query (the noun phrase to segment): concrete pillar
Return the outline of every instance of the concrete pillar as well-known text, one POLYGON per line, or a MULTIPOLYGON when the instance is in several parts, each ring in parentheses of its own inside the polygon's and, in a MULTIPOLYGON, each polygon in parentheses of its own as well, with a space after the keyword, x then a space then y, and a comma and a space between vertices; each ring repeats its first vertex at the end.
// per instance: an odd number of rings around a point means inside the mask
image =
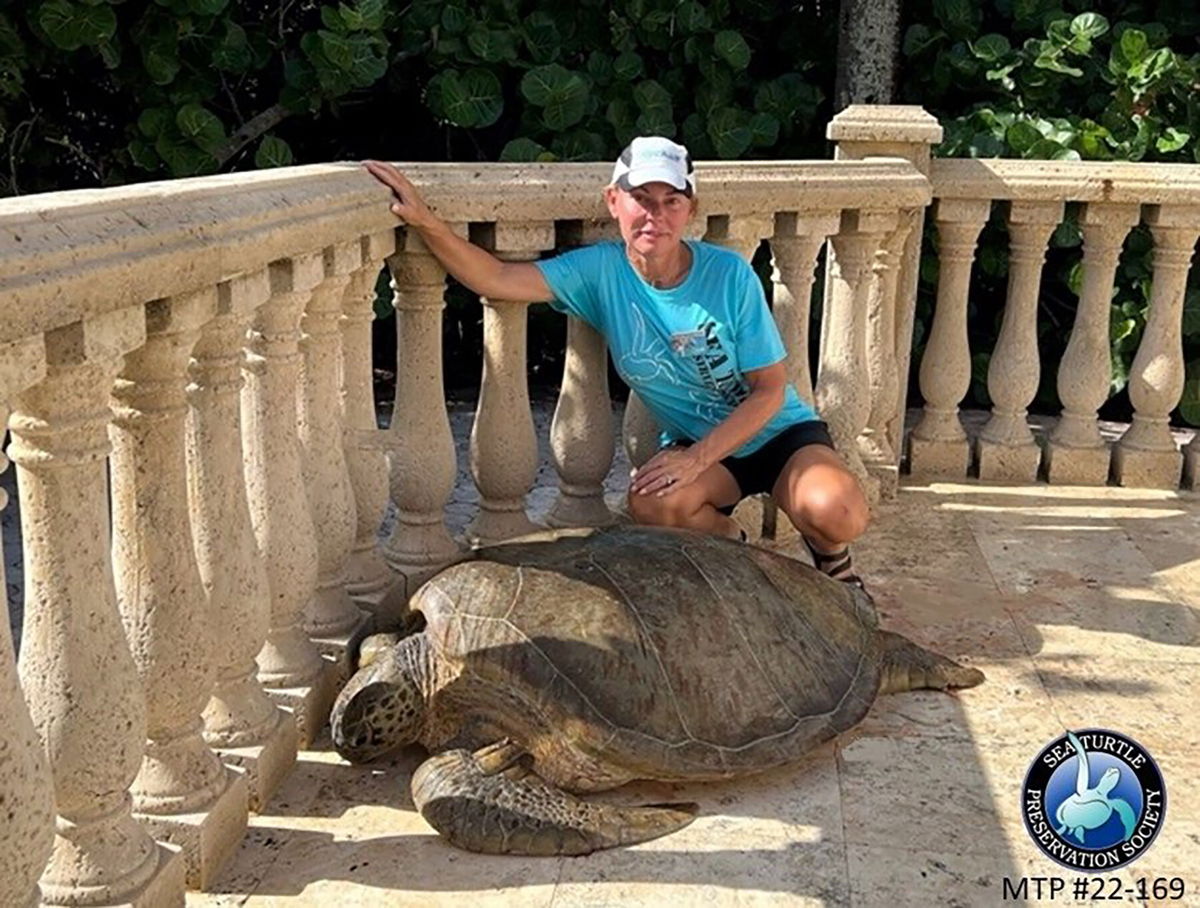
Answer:
POLYGON ((604 481, 611 467, 615 451, 612 405, 609 395, 606 343, 602 335, 586 323, 570 316, 567 327, 567 344, 562 382, 550 429, 551 460, 559 478, 557 497, 546 519, 550 527, 605 526, 614 522, 615 517, 604 501, 604 481))
POLYGON ((357 239, 323 249, 324 278, 309 295, 300 324, 301 378, 297 396, 298 429, 303 477, 316 538, 318 574, 316 588, 306 607, 304 627, 320 651, 338 666, 339 678, 348 678, 352 669, 347 660, 347 645, 366 622, 366 614, 352 601, 345 585, 345 569, 355 539, 357 523, 354 496, 344 453, 341 412, 342 316, 344 295, 352 274, 362 266, 361 242, 357 239))
MULTIPOLYGON (((559 478, 557 497, 547 517, 548 526, 555 527, 611 525, 617 518, 604 501, 604 482, 611 468, 615 452, 612 404, 609 391, 607 346, 603 336, 588 324, 568 316, 563 377, 550 429, 551 460, 559 478)), ((657 431, 648 413, 638 400, 637 405, 650 425, 625 425, 639 441, 635 442, 644 463, 657 447, 657 431)), ((581 239, 584 244, 620 237, 614 222, 606 221, 584 222, 581 239)), ((633 404, 637 397, 631 390, 629 400, 633 404)))
POLYGON ((991 200, 939 199, 935 204, 935 218, 938 234, 939 278, 933 323, 920 367, 920 388, 925 400, 922 416, 912 433, 910 444, 910 472, 917 477, 964 478, 967 473, 970 457, 969 443, 958 416, 959 405, 969 389, 971 370, 967 325, 968 298, 972 266, 978 237, 990 214, 991 200))
POLYGON ((988 391, 993 404, 992 413, 977 442, 980 479, 1016 482, 1034 482, 1042 454, 1027 424, 1027 409, 1037 393, 1040 376, 1037 327, 1037 315, 1042 269, 1050 236, 1063 218, 1063 202, 1014 201, 1008 204, 1009 264, 1007 298, 1000 331, 988 368, 988 391))
MULTIPOLYGON (((54 806, 50 768, 22 692, 17 673, 8 610, 0 611, 0 714, 6 717, 6 733, 0 736, 0 801, 6 813, 3 833, 0 837, 0 905, 33 908, 42 899, 37 883, 51 853, 54 837, 54 806)), ((4 438, 9 413, 8 402, 14 393, 42 380, 47 370, 43 338, 39 336, 0 346, 0 443, 4 438)), ((4 562, 0 557, 0 590, 6 589, 4 562)), ((0 513, 7 506, 7 492, 0 487, 0 513)), ((9 460, 0 450, 0 474, 7 468, 9 460)))
POLYGON ((110 548, 108 480, 107 476, 109 392, 124 353, 144 343, 146 326, 145 306, 137 305, 56 329, 45 335, 47 377, 17 396, 10 424, 13 438, 8 452, 18 469, 23 527, 26 599, 19 673, 31 715, 50 763, 57 817, 53 850, 40 882, 44 905, 82 905, 183 906, 185 864, 181 855, 156 843, 131 814, 130 784, 138 773, 146 738, 146 702, 118 611, 110 548))
POLYGON ((915 215, 914 211, 899 212, 896 228, 888 233, 877 250, 872 264, 873 276, 867 309, 867 351, 870 405, 867 423, 859 440, 859 449, 869 473, 879 482, 880 493, 883 498, 894 498, 898 491, 899 453, 892 443, 893 425, 899 393, 899 378, 895 352, 896 310, 896 290, 899 277, 901 255, 915 215))
POLYGON ((857 441, 870 415, 870 395, 867 348, 867 315, 869 298, 874 280, 873 260, 885 234, 896 229, 898 220, 896 211, 853 210, 842 213, 840 230, 830 240, 834 252, 830 265, 833 270, 826 283, 821 352, 816 391, 817 406, 844 460, 859 479, 869 500, 875 502, 879 495, 879 481, 868 474, 861 458, 857 441))
MULTIPOLYGON (((827 137, 836 143, 835 160, 863 160, 874 157, 897 157, 909 160, 924 176, 929 177, 932 147, 943 141, 943 130, 936 118, 916 105, 851 105, 835 116, 827 127, 827 137)), ((921 250, 925 219, 925 209, 919 209, 913 216, 911 227, 900 259, 896 295, 896 364, 899 383, 896 415, 887 423, 895 428, 888 439, 896 452, 902 450, 921 250)), ((835 254, 831 249, 826 259, 831 262, 835 254)), ((833 270, 827 264, 827 275, 833 270)))
POLYGON ((118 605, 146 698, 147 740, 141 767, 131 788, 136 816, 155 838, 183 849, 189 888, 207 889, 240 842, 247 824, 248 796, 245 778, 226 768, 203 740, 201 716, 215 681, 214 635, 192 541, 185 450, 187 361, 204 325, 216 314, 216 287, 150 302, 146 308, 146 343, 127 355, 112 392, 113 419, 109 429, 112 445, 113 559, 118 605))
POLYGON ((1134 487, 1175 489, 1179 486, 1184 457, 1177 447, 1169 427, 1169 415, 1178 403, 1184 387, 1185 373, 1182 340, 1182 319, 1188 272, 1200 230, 1200 208, 1157 204, 1149 209, 1147 220, 1155 241, 1151 298, 1147 322, 1131 371, 1128 391, 1135 410, 1132 425, 1114 448, 1114 465, 1118 482, 1134 487))
POLYGON ((297 430, 297 391, 301 356, 299 352, 299 322, 312 289, 324 279, 323 254, 312 253, 272 262, 269 267, 270 298, 256 310, 246 349, 245 384, 242 393, 242 439, 245 452, 247 494, 257 544, 265 560, 271 604, 270 625, 265 643, 258 656, 259 679, 275 703, 292 711, 297 721, 298 745, 304 749, 324 726, 335 694, 333 667, 319 653, 302 628, 303 611, 317 585, 317 545, 303 477, 297 430))
POLYGON ((1083 285, 1071 335, 1059 366, 1057 388, 1064 409, 1050 437, 1046 450, 1048 480, 1052 483, 1102 485, 1107 481, 1110 468, 1109 449, 1099 433, 1097 411, 1108 397, 1111 377, 1110 312, 1115 273, 1125 237, 1139 219, 1139 206, 1135 204, 1087 203, 1082 217, 1083 247, 1083 285))
MULTIPOLYGON (((398 337, 396 399, 388 435, 390 458, 390 493, 397 510, 397 521, 383 549, 386 560, 401 579, 386 597, 389 602, 404 602, 418 586, 461 555, 445 524, 444 509, 453 489, 456 471, 456 455, 445 402, 442 359, 442 320, 446 272, 415 231, 406 231, 396 253, 386 259, 393 276, 398 337)), ((459 232, 465 235, 465 225, 458 225, 459 232)))
POLYGON ((207 602, 206 625, 212 629, 216 682, 203 714, 205 739, 226 764, 237 766, 246 776, 250 809, 259 811, 294 764, 297 752, 296 724, 292 714, 274 705, 257 678, 256 656, 266 640, 270 622, 270 593, 265 563, 254 536, 247 499, 239 402, 244 382, 241 369, 244 341, 255 311, 270 295, 269 274, 265 268, 218 284, 216 316, 204 326, 190 364, 188 439, 187 443, 188 487, 195 555, 207 602))
MULTIPOLYGON (((481 298, 484 309, 484 359, 480 393, 470 441, 470 468, 480 495, 479 511, 467 528, 466 537, 473 544, 485 545, 529 533, 540 528, 526 516, 525 497, 536 481, 538 462, 537 438, 529 400, 526 365, 527 303, 481 298)), ((487 244, 502 261, 533 261, 542 250, 555 247, 554 222, 526 222, 498 221, 490 231, 487 244)))
POLYGON ((809 328, 812 288, 818 256, 827 239, 839 230, 841 215, 836 211, 797 212, 776 214, 774 232, 770 239, 773 267, 773 314, 788 353, 785 363, 789 380, 802 400, 813 406, 814 397, 809 357, 809 328))
POLYGON ((361 238, 363 267, 354 273, 345 294, 342 319, 343 343, 342 400, 344 451, 355 501, 356 527, 355 539, 346 571, 346 589, 358 604, 369 609, 375 608, 394 578, 382 557, 377 536, 388 502, 388 465, 376 416, 373 385, 372 327, 374 317, 375 289, 384 258, 395 251, 395 230, 388 230, 361 238))

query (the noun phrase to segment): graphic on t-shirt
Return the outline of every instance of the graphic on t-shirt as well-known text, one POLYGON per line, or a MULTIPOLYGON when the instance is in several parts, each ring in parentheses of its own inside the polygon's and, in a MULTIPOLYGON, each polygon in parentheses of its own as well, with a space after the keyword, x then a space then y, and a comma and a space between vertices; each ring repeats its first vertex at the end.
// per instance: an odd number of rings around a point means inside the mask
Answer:
POLYGON ((659 378, 674 382, 678 380, 678 373, 663 343, 648 330, 644 316, 635 303, 630 308, 633 323, 629 348, 620 355, 619 371, 629 379, 642 382, 649 382, 659 378))
POLYGON ((670 344, 673 351, 679 355, 693 356, 702 351, 705 343, 704 332, 699 329, 672 334, 670 344))
POLYGON ((748 395, 748 388, 742 379, 734 369, 732 359, 722 346, 717 330, 717 323, 710 319, 701 324, 698 330, 704 340, 703 346, 692 357, 705 388, 720 395, 723 400, 731 406, 738 406, 748 395))

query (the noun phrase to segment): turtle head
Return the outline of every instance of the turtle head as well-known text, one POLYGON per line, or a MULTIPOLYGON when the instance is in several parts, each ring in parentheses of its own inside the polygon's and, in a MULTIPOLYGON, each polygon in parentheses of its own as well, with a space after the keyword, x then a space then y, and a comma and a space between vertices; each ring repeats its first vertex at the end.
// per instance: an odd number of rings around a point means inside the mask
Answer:
POLYGON ((1114 766, 1110 766, 1102 775, 1095 788, 1099 793, 1106 795, 1117 785, 1120 777, 1120 770, 1114 766))
POLYGON ((380 635, 367 638, 362 644, 358 669, 340 693, 333 707, 330 718, 332 738, 336 751, 352 763, 370 762, 395 749, 419 740, 426 716, 428 663, 425 633, 421 633, 399 640, 393 635, 380 635))

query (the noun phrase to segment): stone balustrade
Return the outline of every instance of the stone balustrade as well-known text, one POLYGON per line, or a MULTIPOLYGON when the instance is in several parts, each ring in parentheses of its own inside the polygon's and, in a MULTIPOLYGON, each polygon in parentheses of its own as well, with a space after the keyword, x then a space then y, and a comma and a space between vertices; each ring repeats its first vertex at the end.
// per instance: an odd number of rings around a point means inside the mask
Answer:
POLYGON ((1030 482, 1041 476, 1053 483, 1105 484, 1111 478, 1123 485, 1171 489, 1195 484, 1196 442, 1181 451, 1169 430, 1168 417, 1181 399, 1185 374, 1182 335, 1183 306, 1188 273, 1200 231, 1200 166, 1188 165, 990 160, 934 160, 931 168, 940 268, 934 322, 919 372, 925 410, 910 439, 909 464, 913 476, 961 477, 976 469, 981 479, 1030 482), (1027 425, 1027 412, 1039 385, 1038 304, 1042 269, 1053 230, 1063 222, 1067 203, 1079 205, 1082 277, 1078 306, 1056 377, 1061 415, 1040 446, 1027 425), (970 275, 977 239, 996 202, 1001 203, 1009 237, 1008 291, 998 339, 988 363, 987 387, 993 404, 990 418, 972 445, 959 421, 957 408, 967 393, 973 352, 969 347, 967 318, 970 275), (1147 320, 1129 376, 1129 396, 1134 412, 1132 425, 1112 447, 1101 435, 1097 414, 1110 395, 1110 309, 1118 261, 1129 232, 1144 223, 1154 238, 1152 288, 1147 320))
MULTIPOLYGON (((538 455, 526 377, 526 304, 485 298, 483 376, 469 453, 480 506, 463 539, 453 537, 443 515, 457 472, 442 379, 442 323, 447 274, 416 233, 396 226, 383 188, 355 164, 329 164, 0 201, 0 411, 7 415, 18 482, 25 564, 24 626, 18 662, 0 639, 0 704, 13 720, 0 749, 0 793, 20 834, 0 838, 2 903, 182 905, 184 887, 207 887, 256 811, 324 725, 349 642, 368 617, 393 621, 415 587, 475 544, 503 540, 540 526, 604 525, 617 519, 602 494, 615 449, 604 340, 588 325, 569 319, 564 373, 548 442, 559 491, 544 519, 527 511, 538 455), (382 271, 391 279, 398 345, 396 396, 388 430, 376 426, 370 348, 372 305, 382 271), (377 537, 388 504, 396 514, 389 537, 377 537)), ((921 232, 929 203, 942 257, 937 307, 920 374, 926 409, 910 443, 914 471, 964 474, 973 454, 956 415, 968 375, 967 298, 974 243, 995 199, 1007 199, 1014 240, 1009 305, 988 382, 997 407, 974 456, 989 476, 1035 469, 1042 458, 1024 422, 1036 382, 1035 306, 1041 255, 1066 201, 1085 202, 1084 299, 1060 377, 1065 414, 1044 455, 1053 481, 1097 477, 1108 456, 1095 431, 1114 252, 1143 209, 1156 241, 1154 301, 1130 391, 1137 418, 1113 460, 1124 481, 1150 483, 1196 464, 1172 444, 1165 419, 1181 392, 1181 291, 1200 224, 1196 168, 1047 168, 1047 189, 1026 163, 929 162, 941 128, 918 108, 849 108, 830 125, 837 161, 699 163, 700 211, 691 233, 752 258, 767 245, 774 314, 789 352, 788 379, 826 418, 841 449, 872 495, 894 492, 900 461, 921 232), (810 304, 823 251, 825 285, 820 326, 812 324, 810 304), (810 337, 819 339, 815 370, 810 367, 810 337)), ((405 171, 454 230, 513 262, 615 236, 600 194, 610 172, 606 164, 405 165, 405 171)), ((624 441, 635 465, 655 450, 657 427, 634 396, 625 410, 624 441)))

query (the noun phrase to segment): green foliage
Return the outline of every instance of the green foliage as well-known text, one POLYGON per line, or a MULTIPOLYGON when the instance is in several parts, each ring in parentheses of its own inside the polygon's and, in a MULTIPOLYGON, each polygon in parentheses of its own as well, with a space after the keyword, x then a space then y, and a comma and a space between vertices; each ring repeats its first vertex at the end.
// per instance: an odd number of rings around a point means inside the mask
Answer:
MULTIPOLYGON (((0 138, 8 165, 0 179, 0 196, 80 185, 109 185, 155 177, 176 177, 254 166, 283 166, 295 160, 290 141, 274 133, 290 115, 335 115, 347 104, 365 100, 365 90, 379 87, 388 67, 395 16, 383 0, 357 0, 325 5, 219 0, 33 0, 27 4, 0 0, 0 138)), ((485 122, 491 88, 467 72, 458 94, 458 115, 485 122)))
MULTIPOLYGON (((938 115, 946 133, 938 155, 960 157, 1008 157, 1050 160, 1200 162, 1200 54, 1195 53, 1200 17, 1193 3, 1160 2, 1162 22, 1146 21, 1146 6, 1066 0, 999 0, 981 5, 969 0, 933 0, 929 15, 909 24, 903 36, 906 98, 938 115), (1119 18, 1123 15, 1143 17, 1134 22, 1119 18)), ((1035 406, 1055 411, 1057 366, 1071 329, 1081 281, 1079 228, 1071 211, 1052 239, 1039 302, 1039 338, 1043 381, 1035 406)), ((1149 302, 1153 242, 1148 229, 1139 226, 1129 236, 1117 275, 1110 324, 1114 416, 1127 417, 1129 404, 1121 397, 1145 326, 1149 302)), ((972 350, 987 351, 994 347, 1005 296, 1004 269, 1009 242, 1001 225, 993 221, 981 236, 972 291, 972 350)), ((1184 419, 1200 425, 1200 316, 1189 308, 1182 327, 1189 378, 1179 412, 1184 419)), ((986 402, 986 372, 975 357, 971 395, 978 404, 986 402)), ((1200 276, 1192 274, 1187 305, 1200 306, 1200 276)), ((922 294, 932 294, 932 284, 923 284, 922 294)))
POLYGON ((319 0, 313 3, 261 0, 34 0, 26 5, 0 0, 0 145, 11 165, 0 172, 0 195, 337 158, 372 155, 430 159, 608 160, 637 133, 658 133, 689 142, 696 157, 823 156, 820 84, 832 84, 833 62, 825 53, 836 37, 835 9, 817 16, 758 2, 737 10, 728 0, 587 0, 571 5, 535 0, 412 0, 319 0))

